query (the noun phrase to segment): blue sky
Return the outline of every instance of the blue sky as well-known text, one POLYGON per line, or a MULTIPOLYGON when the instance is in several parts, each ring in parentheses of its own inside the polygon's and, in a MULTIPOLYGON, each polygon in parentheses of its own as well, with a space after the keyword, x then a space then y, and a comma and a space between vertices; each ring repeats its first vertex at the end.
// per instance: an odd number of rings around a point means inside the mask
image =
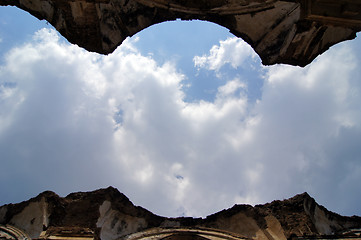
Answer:
POLYGON ((112 185, 129 197, 134 204, 142 206, 157 214, 167 216, 205 216, 238 203, 258 204, 286 198, 306 191, 328 209, 344 215, 361 215, 359 200, 361 196, 361 101, 360 57, 361 43, 360 38, 336 45, 305 68, 284 65, 262 66, 259 58, 249 46, 218 25, 197 21, 176 21, 155 25, 129 38, 112 54, 105 56, 89 52, 70 44, 48 25, 15 8, 0 7, 0 150, 1 156, 0 181, 0 204, 20 202, 49 189, 63 196, 75 191, 87 191, 112 185))

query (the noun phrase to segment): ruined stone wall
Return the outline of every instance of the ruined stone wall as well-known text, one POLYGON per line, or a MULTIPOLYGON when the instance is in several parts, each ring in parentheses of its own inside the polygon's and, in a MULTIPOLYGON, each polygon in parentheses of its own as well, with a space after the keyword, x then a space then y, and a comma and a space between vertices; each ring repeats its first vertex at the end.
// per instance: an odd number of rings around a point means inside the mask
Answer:
POLYGON ((104 54, 110 53, 128 37, 154 24, 177 19, 190 20, 195 19, 209 21, 228 28, 235 36, 240 37, 250 44, 262 59, 263 64, 267 65, 279 63, 285 63, 294 65, 305 66, 331 46, 342 41, 355 38, 357 32, 361 30, 361 4, 356 1, 348 0, 339 1, 333 0, 322 1, 300 0, 206 0, 193 1, 189 0, 61 0, 0 0, 0 6, 13 5, 25 10, 40 19, 45 19, 51 24, 66 38, 72 43, 76 44, 88 50, 104 54))
POLYGON ((286 240, 292 237, 312 236, 316 237, 327 236, 333 238, 341 238, 356 237, 344 233, 357 229, 361 229, 361 217, 344 217, 331 212, 319 205, 306 193, 298 195, 288 200, 278 201, 263 205, 252 206, 248 205, 236 205, 229 209, 220 211, 205 218, 169 218, 158 216, 140 207, 134 206, 127 197, 114 188, 110 187, 91 192, 83 192, 70 194, 66 197, 62 198, 51 192, 44 192, 36 197, 22 203, 5 205, 0 207, 0 225, 11 225, 21 230, 33 239, 56 237, 61 238, 67 235, 72 236, 79 235, 79 232, 83 232, 83 238, 92 238, 105 240, 138 239, 188 239, 194 237, 198 239, 209 239, 276 240, 286 240), (71 232, 67 233, 70 228, 71 232))

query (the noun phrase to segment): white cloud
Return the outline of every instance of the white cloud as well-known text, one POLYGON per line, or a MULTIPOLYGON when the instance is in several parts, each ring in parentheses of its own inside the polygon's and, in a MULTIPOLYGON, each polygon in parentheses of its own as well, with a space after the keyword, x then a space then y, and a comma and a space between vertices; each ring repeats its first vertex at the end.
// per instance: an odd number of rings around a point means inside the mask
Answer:
MULTIPOLYGON (((136 49, 134 40, 129 39, 110 56, 99 56, 62 42, 53 30, 42 30, 35 35, 34 41, 10 50, 0 71, 0 149, 2 153, 2 167, 0 171, 0 189, 7 197, 4 201, 20 201, 47 189, 63 194, 73 191, 88 190, 113 185, 123 192, 136 204, 162 215, 175 216, 179 214, 203 216, 230 206, 239 201, 258 203, 291 196, 299 192, 308 191, 332 210, 356 214, 360 195, 360 175, 361 111, 359 107, 361 84, 358 80, 359 73, 359 59, 347 45, 338 46, 322 56, 306 69, 282 66, 265 68, 265 83, 262 89, 262 98, 255 104, 248 104, 247 85, 238 78, 234 78, 218 88, 214 102, 203 101, 188 103, 184 101, 185 94, 182 90, 182 81, 186 77, 177 70, 177 66, 167 63, 160 65, 150 57, 142 56, 136 49), (15 83, 10 88, 5 82, 15 83), (17 193, 12 189, 23 189, 17 193)), ((253 54, 236 39, 229 39, 212 48, 210 56, 196 60, 197 65, 221 72, 221 66, 228 63, 235 67, 253 58, 253 54), (231 55, 232 46, 239 55, 231 55)))
POLYGON ((219 71, 225 64, 230 64, 234 68, 240 67, 245 61, 251 57, 255 57, 256 55, 253 49, 249 45, 239 38, 233 37, 220 42, 220 46, 213 46, 210 51, 209 55, 195 56, 193 60, 196 67, 219 71))
POLYGON ((222 86, 218 89, 219 95, 226 96, 228 96, 234 94, 237 90, 242 89, 247 89, 247 88, 246 84, 242 82, 238 79, 235 79, 228 82, 223 86, 222 86))

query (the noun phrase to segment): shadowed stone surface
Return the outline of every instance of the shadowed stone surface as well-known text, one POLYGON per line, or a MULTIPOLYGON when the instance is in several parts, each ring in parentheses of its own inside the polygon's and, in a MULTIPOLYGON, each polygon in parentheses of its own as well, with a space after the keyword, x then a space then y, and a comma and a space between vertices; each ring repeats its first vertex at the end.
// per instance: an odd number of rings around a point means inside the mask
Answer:
POLYGON ((244 205, 236 205, 229 209, 220 211, 205 218, 169 218, 158 216, 140 207, 134 206, 127 197, 114 188, 110 187, 90 192, 71 193, 64 199, 52 192, 45 192, 27 201, 16 204, 10 204, 0 207, 0 225, 13 226, 22 231, 32 239, 65 239, 75 235, 85 240, 96 239, 110 240, 123 239, 133 240, 150 239, 224 239, 233 240, 237 239, 250 240, 283 240, 294 238, 310 239, 314 238, 333 239, 360 239, 361 217, 344 217, 330 211, 319 205, 306 192, 289 199, 256 206, 244 205))
POLYGON ((286 0, 282 1, 272 0, 130 0, 0 0, 0 5, 5 6, 9 5, 16 6, 27 11, 39 19, 45 19, 50 23, 66 38, 72 43, 76 44, 88 50, 104 54, 111 53, 128 37, 154 24, 177 19, 190 20, 195 19, 209 21, 228 28, 235 36, 240 37, 250 44, 262 59, 263 64, 267 65, 279 63, 285 63, 294 65, 305 66, 331 46, 342 41, 355 38, 357 32, 361 30, 361 1, 349 0, 286 0))

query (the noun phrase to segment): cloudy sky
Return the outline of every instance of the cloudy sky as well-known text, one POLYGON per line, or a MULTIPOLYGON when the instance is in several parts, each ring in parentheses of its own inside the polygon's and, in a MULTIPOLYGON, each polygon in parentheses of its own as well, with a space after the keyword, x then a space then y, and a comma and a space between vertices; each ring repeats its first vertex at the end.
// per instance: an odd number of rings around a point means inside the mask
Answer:
POLYGON ((0 205, 26 200, 45 190, 51 190, 63 196, 75 191, 87 191, 112 186, 127 195, 134 204, 140 205, 157 214, 165 216, 205 216, 238 203, 258 204, 291 197, 306 191, 328 209, 344 215, 361 215, 361 55, 361 38, 339 44, 304 68, 281 65, 264 67, 253 50, 240 39, 236 38, 225 29, 214 24, 200 21, 163 23, 151 27, 128 39, 112 54, 105 56, 89 52, 69 43, 43 21, 39 21, 23 11, 10 7, 0 7, 0 205))

